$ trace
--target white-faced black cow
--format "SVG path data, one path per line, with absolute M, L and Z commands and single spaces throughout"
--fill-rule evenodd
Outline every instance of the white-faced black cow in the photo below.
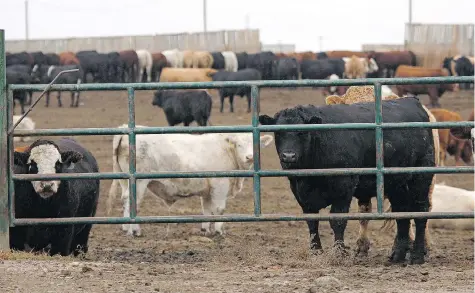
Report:
M 319 130 L 317 131 L 293 131 L 287 132 L 279 131 L 275 133 L 275 142 L 282 169 L 372 168 L 376 166 L 376 149 L 375 132 L 371 130 Z M 331 204 L 331 213 L 347 213 L 353 196 L 357 198 L 359 205 L 367 205 L 376 194 L 376 175 L 347 175 L 345 176 L 324 176 L 310 177 L 288 176 L 292 192 L 305 213 L 317 213 Z M 374 103 L 357 103 L 352 105 L 302 106 L 281 110 L 273 118 L 263 114 L 259 117 L 260 123 L 266 125 L 349 123 L 375 123 Z M 413 128 L 408 129 L 384 130 L 384 167 L 434 167 L 434 143 L 431 129 Z M 393 174 L 384 176 L 385 193 L 390 201 L 393 212 L 427 212 L 429 207 L 429 191 L 434 174 L 421 173 L 417 174 Z M 385 122 L 429 122 L 428 115 L 417 98 L 409 97 L 402 99 L 383 101 L 383 116 Z M 394 262 L 403 262 L 410 247 L 409 236 L 410 219 L 397 220 L 397 233 L 390 260 Z M 416 234 L 411 253 L 411 263 L 424 263 L 426 219 L 416 219 Z M 344 234 L 347 220 L 331 220 L 330 224 L 334 232 L 335 246 L 344 251 Z M 318 221 L 307 221 L 311 237 L 311 249 L 322 250 L 318 229 Z
M 76 179 L 72 180 L 31 181 L 15 181 L 15 212 L 17 218 L 54 218 L 77 217 L 91 217 L 95 216 L 99 194 L 100 180 L 96 179 Z M 36 140 L 25 152 L 14 152 L 14 172 L 21 174 L 44 174 L 71 173 L 97 173 L 99 169 L 95 158 L 89 151 L 70 138 L 62 138 L 55 142 L 47 140 Z M 88 251 L 88 237 L 93 224 L 57 225 L 47 227 L 36 226 L 28 227 L 15 227 L 11 229 L 10 245 L 12 249 L 23 250 L 26 244 L 35 250 L 40 250 L 51 244 L 49 255 L 59 254 L 66 256 L 72 253 L 76 256 L 80 253 Z

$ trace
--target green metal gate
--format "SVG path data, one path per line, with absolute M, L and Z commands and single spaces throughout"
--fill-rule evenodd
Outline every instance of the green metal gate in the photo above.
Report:
M 40 225 L 84 223 L 106 224 L 115 223 L 165 223 L 287 221 L 346 219 L 350 220 L 369 219 L 433 218 L 474 218 L 474 212 L 443 213 L 419 212 L 383 213 L 384 175 L 400 173 L 474 173 L 474 167 L 428 167 L 384 168 L 383 163 L 383 129 L 424 128 L 474 127 L 474 122 L 428 122 L 382 123 L 381 85 L 457 83 L 474 83 L 474 77 L 446 77 L 339 80 L 335 81 L 323 80 L 269 81 L 215 82 L 109 84 L 53 85 L 51 90 L 111 91 L 120 90 L 128 90 L 128 128 L 85 128 L 63 129 L 38 129 L 31 131 L 16 131 L 14 135 L 8 135 L 7 131 L 12 125 L 13 102 L 11 94 L 6 93 L 4 31 L 0 30 L 0 163 L 0 250 L 8 248 L 9 227 L 24 225 Z M 136 134 L 193 133 L 210 133 L 253 132 L 254 169 L 247 171 L 136 173 Z M 286 130 L 317 130 L 319 129 L 375 129 L 377 163 L 375 168 L 308 169 L 302 170 L 262 170 L 260 164 L 260 132 L 272 132 Z M 261 214 L 261 177 L 304 176 L 337 176 L 351 174 L 375 174 L 377 178 L 377 213 L 355 213 L 322 215 L 318 214 L 288 215 Z M 52 136 L 75 135 L 114 135 L 127 134 L 129 138 L 129 173 L 91 173 L 40 175 L 12 173 L 13 151 L 13 136 Z M 173 89 L 212 89 L 241 87 L 251 86 L 252 102 L 252 125 L 244 126 L 174 127 L 157 127 L 135 128 L 135 118 L 134 96 L 136 90 Z M 129 179 L 130 217 L 103 217 L 16 219 L 14 213 L 14 180 L 53 180 L 80 179 Z M 376 98 L 375 107 L 375 123 L 359 123 L 304 125 L 283 125 L 259 126 L 259 88 L 301 87 L 318 86 L 341 86 L 343 85 L 374 85 Z M 253 177 L 254 214 L 234 214 L 205 216 L 201 215 L 179 216 L 152 216 L 140 217 L 136 215 L 136 179 L 182 178 L 208 178 L 211 177 Z M 27 90 L 42 91 L 46 85 L 10 85 L 8 90 Z

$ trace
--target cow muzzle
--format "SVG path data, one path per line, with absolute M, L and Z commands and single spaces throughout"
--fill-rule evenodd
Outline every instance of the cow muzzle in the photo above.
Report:
M 295 163 L 297 160 L 297 154 L 294 152 L 289 151 L 285 151 L 284 153 L 283 151 L 280 157 L 280 160 L 285 163 Z
M 36 193 L 38 193 L 41 197 L 46 199 L 50 197 L 56 193 L 58 189 L 58 185 L 57 182 L 53 181 L 40 181 L 38 182 L 34 182 L 34 186 Z

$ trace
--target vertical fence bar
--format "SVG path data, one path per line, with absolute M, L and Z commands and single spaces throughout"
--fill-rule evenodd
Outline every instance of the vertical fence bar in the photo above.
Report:
M 136 195 L 136 145 L 135 122 L 135 90 L 132 88 L 128 88 L 128 128 L 129 132 L 128 136 L 129 142 L 129 175 L 130 173 L 129 181 L 129 206 L 130 218 L 135 218 L 137 214 Z
M 254 200 L 254 212 L 255 216 L 261 216 L 261 192 L 260 175 L 256 172 L 260 171 L 261 166 L 260 161 L 260 130 L 257 128 L 259 123 L 259 108 L 260 110 L 259 88 L 256 86 L 252 86 L 251 89 L 252 114 L 253 138 L 253 148 L 254 170 L 253 182 Z
M 378 213 L 382 213 L 383 211 L 384 180 L 384 175 L 382 172 L 384 165 L 383 140 L 383 131 L 381 125 L 383 121 L 382 114 L 382 107 L 381 84 L 379 83 L 374 83 L 375 101 L 375 122 L 377 126 L 375 130 L 376 142 L 376 164 L 377 172 L 376 176 L 377 190 L 377 209 Z
M 13 141 L 13 135 L 7 135 L 8 155 L 9 158 L 8 161 L 7 172 L 9 203 L 9 215 L 10 225 L 12 224 L 15 218 L 15 197 L 13 175 L 14 148 Z M 13 125 L 13 91 L 9 90 L 7 94 L 7 130 Z
M 7 179 L 8 169 L 7 131 L 7 108 L 6 76 L 5 47 L 4 48 L 5 42 L 4 30 L 0 30 L 0 250 L 9 250 L 9 201 Z

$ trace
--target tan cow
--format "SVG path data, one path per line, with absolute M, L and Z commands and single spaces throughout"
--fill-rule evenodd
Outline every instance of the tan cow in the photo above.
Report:
M 344 96 L 333 95 L 326 97 L 326 105 L 335 104 L 350 104 L 362 102 L 375 102 L 374 86 L 350 86 Z M 370 243 L 367 231 L 369 220 L 360 220 L 360 226 L 359 235 L 357 241 L 357 253 L 366 254 L 369 249 Z M 432 130 L 434 142 L 434 153 L 436 166 L 439 165 L 439 152 L 440 148 L 439 141 L 439 136 L 436 128 Z M 429 191 L 429 212 L 432 208 L 432 195 L 436 180 L 435 174 Z M 366 212 L 367 213 L 372 211 L 372 205 L 370 200 L 369 205 L 367 205 L 358 203 L 360 212 Z M 435 122 L 437 121 L 433 114 L 423 105 L 422 106 L 429 117 L 429 122 Z M 428 249 L 430 246 L 430 237 L 428 229 L 429 225 L 426 226 L 426 236 L 425 241 Z M 399 99 L 400 97 L 393 94 L 385 97 L 384 100 Z M 391 220 L 386 220 L 383 226 L 383 228 L 391 224 Z M 415 239 L 412 228 L 410 231 L 410 239 Z M 386 211 L 387 212 L 392 211 L 390 206 Z
M 212 66 L 214 61 L 212 56 L 209 52 L 205 51 L 196 51 L 194 52 L 193 53 L 193 68 L 211 68 Z
M 205 82 L 212 81 L 211 75 L 218 71 L 217 70 L 209 68 L 164 68 L 161 73 L 160 78 L 160 82 Z
M 193 66 L 193 54 L 194 52 L 190 50 L 186 50 L 182 52 L 183 54 L 183 68 L 192 68 Z

